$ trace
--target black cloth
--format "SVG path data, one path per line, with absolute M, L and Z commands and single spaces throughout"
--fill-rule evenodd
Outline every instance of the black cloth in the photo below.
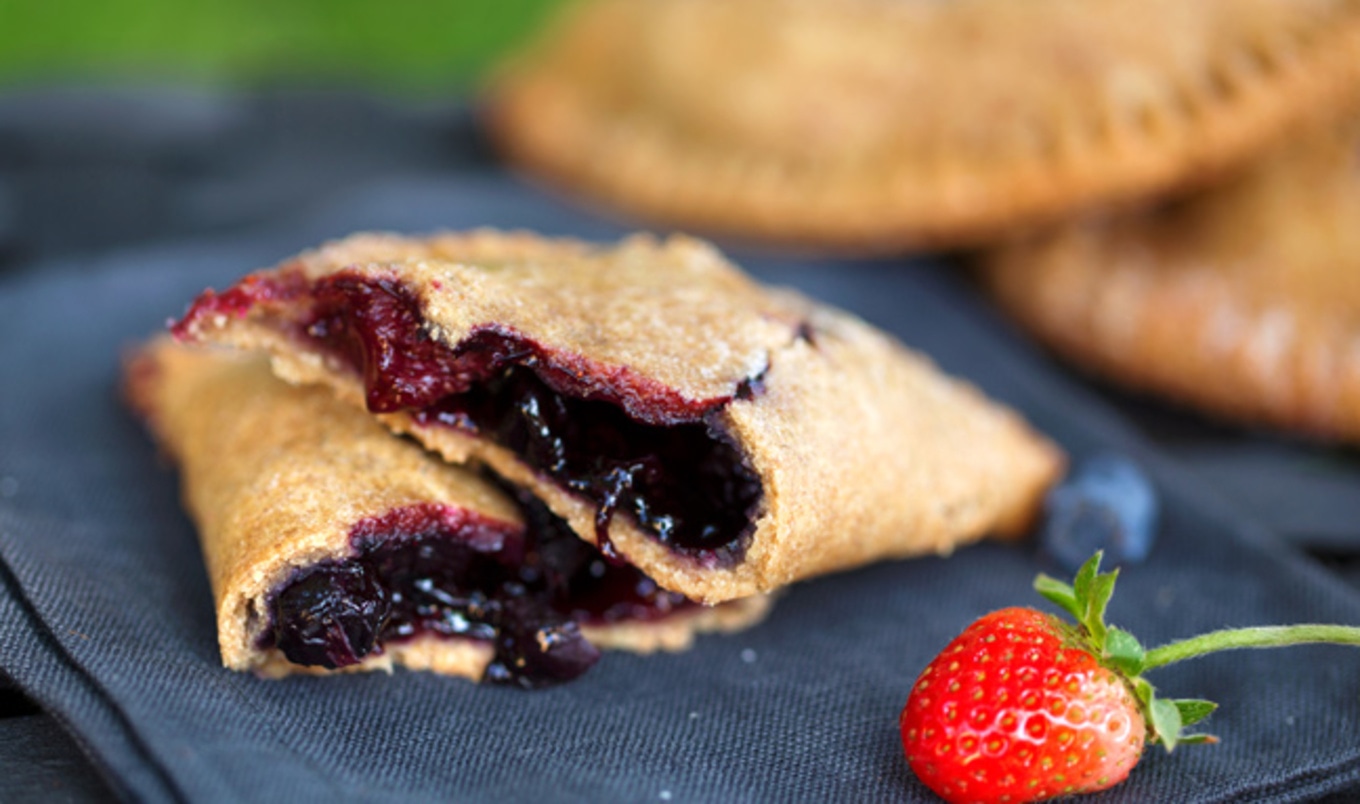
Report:
M 220 668 L 211 596 L 192 528 L 178 505 L 177 481 L 116 393 L 120 349 L 156 330 L 195 294 L 327 238 L 376 227 L 412 232 L 490 225 L 611 239 L 624 229 L 578 212 L 495 170 L 393 177 L 309 207 L 309 211 L 247 235 L 165 243 L 90 259 L 52 260 L 0 279 L 0 670 L 67 727 L 119 794 L 140 800 L 739 801 L 931 801 L 902 758 L 896 718 L 917 673 L 968 621 L 997 607 L 1038 602 L 1029 582 L 1044 566 L 1030 545 L 978 545 L 946 558 L 887 563 L 794 586 L 782 597 L 767 623 L 738 635 L 705 637 L 688 653 L 645 657 L 611 653 L 574 684 L 529 693 L 416 673 L 266 681 Z M 796 286 L 859 313 L 1020 410 L 1077 456 L 1115 449 L 1148 469 L 1162 497 L 1164 522 L 1149 561 L 1124 571 L 1110 617 L 1152 645 L 1222 626 L 1314 621 L 1360 624 L 1360 593 L 1237 510 L 1214 489 L 1145 440 L 1129 421 L 1017 337 L 946 267 L 925 261 L 819 261 L 738 252 L 740 261 L 764 279 Z M 1360 650 L 1322 646 L 1217 655 L 1160 670 L 1151 679 L 1169 696 L 1211 698 L 1223 706 L 1205 725 L 1223 744 L 1149 753 L 1128 782 L 1090 801 L 1284 801 L 1360 793 Z

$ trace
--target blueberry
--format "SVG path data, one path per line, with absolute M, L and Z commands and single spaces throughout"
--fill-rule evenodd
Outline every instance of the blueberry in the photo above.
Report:
M 387 591 L 365 567 L 356 563 L 320 566 L 290 583 L 273 599 L 274 643 L 289 660 L 298 664 L 319 666 L 331 669 L 357 664 L 375 648 L 380 633 L 388 620 L 391 606 Z
M 577 623 L 560 615 L 550 607 L 523 597 L 514 597 L 504 601 L 498 617 L 500 632 L 497 642 L 495 659 L 486 671 L 486 679 L 498 683 L 517 685 L 527 689 L 535 688 L 573 679 L 587 671 L 600 657 L 599 650 L 586 639 Z
M 1074 572 L 1097 550 L 1104 550 L 1106 562 L 1117 564 L 1141 562 L 1148 555 L 1155 537 L 1158 508 L 1156 491 L 1144 472 L 1131 460 L 1120 455 L 1102 454 L 1083 461 L 1067 479 L 1051 491 L 1046 500 L 1044 525 L 1041 540 L 1041 550 L 1055 559 L 1064 569 Z

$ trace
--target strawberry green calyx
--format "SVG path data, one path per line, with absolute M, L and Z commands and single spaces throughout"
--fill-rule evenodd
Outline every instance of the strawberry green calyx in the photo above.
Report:
M 1135 637 L 1126 631 L 1105 624 L 1105 611 L 1112 596 L 1119 570 L 1103 573 L 1099 569 L 1104 551 L 1098 551 L 1081 566 L 1071 585 L 1043 574 L 1037 577 L 1033 585 L 1040 594 L 1066 611 L 1076 619 L 1077 638 L 1081 645 L 1103 665 L 1115 672 L 1131 689 L 1148 729 L 1148 742 L 1159 742 L 1169 751 L 1181 742 L 1212 742 L 1216 739 L 1208 735 L 1183 733 L 1183 729 L 1207 717 L 1217 707 L 1213 702 L 1195 699 L 1164 699 L 1156 697 L 1154 686 L 1140 675 L 1148 668 L 1146 651 Z
M 1161 742 L 1168 752 L 1181 743 L 1209 743 L 1218 741 L 1213 736 L 1198 733 L 1186 734 L 1183 729 L 1204 719 L 1218 707 L 1213 702 L 1195 699 L 1164 699 L 1156 697 L 1154 687 L 1141 675 L 1147 671 L 1184 660 L 1224 650 L 1324 643 L 1360 646 L 1360 627 L 1315 624 L 1259 627 L 1219 630 L 1146 651 L 1132 634 L 1106 624 L 1104 617 L 1118 574 L 1118 569 L 1107 573 L 1098 572 L 1104 554 L 1098 551 L 1081 567 L 1070 585 L 1041 573 L 1033 585 L 1040 594 L 1076 618 L 1076 638 L 1099 662 L 1119 675 L 1132 690 L 1147 724 L 1150 742 Z

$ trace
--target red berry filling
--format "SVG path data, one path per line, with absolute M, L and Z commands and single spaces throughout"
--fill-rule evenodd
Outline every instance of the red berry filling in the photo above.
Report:
M 384 645 L 426 634 L 492 641 L 496 655 L 486 674 L 487 680 L 533 687 L 574 679 L 592 666 L 600 654 L 581 634 L 580 624 L 655 619 L 693 604 L 681 596 L 662 590 L 632 567 L 608 565 L 594 549 L 574 536 L 561 521 L 531 498 L 524 495 L 528 526 L 524 532 L 464 512 L 431 505 L 413 506 L 361 522 L 351 531 L 352 558 L 322 562 L 298 573 L 275 590 L 270 599 L 271 624 L 259 641 L 263 648 L 276 647 L 293 663 L 334 668 L 355 665 L 367 656 L 382 653 Z
M 223 315 L 241 317 L 260 303 L 292 300 L 304 295 L 307 289 L 307 283 L 302 273 L 296 270 L 284 270 L 275 275 L 265 274 L 252 274 L 245 277 L 232 287 L 220 294 L 210 288 L 197 297 L 183 318 L 171 326 L 172 333 L 181 340 L 189 338 L 191 324 L 202 318 Z
M 451 348 L 427 334 L 417 299 L 395 279 L 371 278 L 343 272 L 319 280 L 312 289 L 314 307 L 301 332 L 320 347 L 343 358 L 364 378 L 368 407 L 375 412 L 410 410 L 421 423 L 446 425 L 478 433 L 515 452 L 532 467 L 597 505 L 597 538 L 604 552 L 613 555 L 606 531 L 614 513 L 623 510 L 661 542 L 711 567 L 739 562 L 761 498 L 761 482 L 729 437 L 716 424 L 716 414 L 732 397 L 694 401 L 625 368 L 606 366 L 585 358 L 550 349 L 511 330 L 488 325 Z M 743 381 L 733 394 L 746 397 L 761 392 L 759 376 Z

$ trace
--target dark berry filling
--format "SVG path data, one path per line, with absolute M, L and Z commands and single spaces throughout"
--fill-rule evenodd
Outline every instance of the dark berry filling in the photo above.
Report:
M 452 395 L 416 414 L 418 421 L 468 428 L 485 435 L 518 454 L 526 463 L 597 504 L 596 536 L 606 555 L 613 555 L 607 529 L 616 511 L 624 511 L 662 542 L 713 564 L 732 563 L 735 543 L 750 523 L 750 513 L 759 499 L 760 485 L 728 440 L 704 423 L 677 424 L 662 428 L 631 421 L 621 408 L 606 402 L 567 398 L 554 392 L 531 369 L 512 365 L 465 393 Z
M 633 567 L 612 566 L 532 497 L 523 496 L 528 526 L 523 533 L 492 521 L 434 505 L 413 506 L 361 522 L 351 531 L 352 558 L 321 562 L 296 574 L 275 591 L 270 600 L 271 624 L 259 641 L 262 648 L 277 647 L 292 663 L 333 668 L 352 666 L 390 644 L 425 634 L 489 641 L 496 648 L 486 679 L 530 688 L 570 680 L 585 672 L 598 658 L 598 650 L 583 637 L 579 625 L 655 619 L 693 605 L 680 595 L 660 590 Z
M 536 549 L 530 551 L 519 575 L 526 583 L 542 583 L 552 592 L 558 609 L 572 619 L 587 624 L 608 624 L 629 621 L 650 621 L 662 618 L 674 611 L 697 605 L 680 594 L 662 589 L 652 580 L 633 567 L 606 561 L 599 551 L 577 538 L 566 523 L 531 494 L 522 490 L 506 489 L 518 498 L 529 533 L 536 534 Z
M 514 451 L 532 467 L 597 505 L 597 537 L 606 554 L 613 554 L 606 530 L 615 513 L 622 510 L 663 543 L 707 565 L 729 565 L 740 560 L 761 495 L 760 481 L 731 440 L 715 423 L 717 413 L 732 397 L 694 401 L 627 369 L 600 365 L 582 357 L 553 351 L 512 331 L 487 326 L 452 349 L 427 334 L 416 298 L 395 279 L 369 278 L 343 272 L 318 281 L 312 289 L 314 309 L 302 328 L 308 338 L 349 362 L 363 376 L 369 408 L 375 412 L 410 411 L 423 423 L 438 423 L 479 433 Z M 740 384 L 733 396 L 749 397 L 762 391 L 758 376 Z

